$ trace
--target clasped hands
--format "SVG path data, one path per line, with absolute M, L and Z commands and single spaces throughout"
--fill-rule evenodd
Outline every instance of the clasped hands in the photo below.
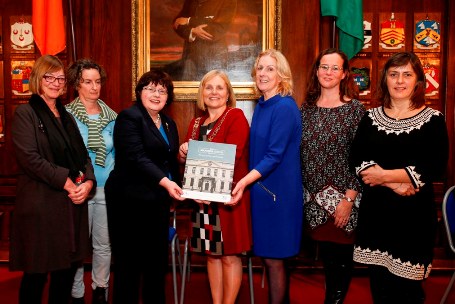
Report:
M 360 176 L 365 184 L 371 186 L 384 186 L 389 188 L 399 195 L 404 196 L 411 196 L 416 194 L 419 190 L 418 188 L 414 188 L 413 184 L 410 182 L 387 182 L 384 180 L 385 174 L 385 170 L 377 164 L 370 167 L 360 172 Z
M 82 204 L 87 198 L 88 197 L 93 186 L 93 182 L 92 180 L 88 180 L 78 185 L 76 184 L 68 177 L 65 183 L 64 188 L 68 193 L 68 196 L 74 204 Z

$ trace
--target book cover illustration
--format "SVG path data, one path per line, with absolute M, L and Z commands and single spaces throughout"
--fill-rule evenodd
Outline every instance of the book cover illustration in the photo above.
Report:
M 186 198 L 206 200 L 216 202 L 228 202 L 231 198 L 236 149 L 236 145 L 193 140 L 190 139 L 184 173 L 183 184 L 182 188 L 184 193 L 182 196 Z

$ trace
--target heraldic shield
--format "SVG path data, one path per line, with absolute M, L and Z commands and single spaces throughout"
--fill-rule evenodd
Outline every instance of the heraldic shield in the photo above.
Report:
M 395 49 L 400 48 L 404 46 L 405 36 L 405 27 L 404 23 L 400 21 L 395 19 L 393 12 L 390 19 L 390 20 L 385 21 L 380 24 L 381 29 L 380 30 L 380 39 L 382 47 L 388 49 Z
M 24 21 L 20 21 L 15 23 L 11 25 L 11 36 L 12 48 L 18 50 L 24 50 L 31 49 L 34 41 L 32 29 L 32 25 L 29 23 Z
M 426 19 L 427 20 L 421 20 L 416 23 L 415 34 L 415 39 L 418 44 L 417 48 L 425 49 L 438 47 L 440 39 L 440 23 L 434 20 L 430 20 Z

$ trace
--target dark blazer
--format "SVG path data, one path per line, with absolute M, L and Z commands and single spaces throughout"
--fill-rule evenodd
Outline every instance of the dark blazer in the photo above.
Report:
M 179 138 L 176 124 L 172 119 L 164 114 L 160 113 L 162 124 L 169 141 L 169 146 L 154 124 L 148 113 L 141 103 L 138 103 L 120 112 L 116 120 L 114 131 L 114 146 L 116 150 L 114 170 L 110 174 L 105 187 L 108 212 L 109 227 L 113 249 L 115 250 L 116 242 L 119 238 L 128 243 L 133 242 L 135 237 L 142 238 L 138 234 L 138 229 L 144 232 L 155 229 L 158 222 L 163 223 L 163 217 L 168 218 L 171 199 L 166 189 L 158 184 L 162 178 L 171 176 L 172 180 L 180 184 L 179 165 L 177 161 L 177 155 L 179 147 Z
M 88 213 L 87 204 L 76 205 L 69 199 L 68 194 L 63 188 L 69 173 L 69 169 L 56 165 L 51 147 L 47 136 L 43 130 L 38 117 L 29 104 L 25 104 L 18 107 L 13 118 L 12 129 L 12 136 L 15 150 L 15 154 L 20 171 L 18 177 L 16 198 L 11 230 L 10 259 L 10 269 L 39 273 L 69 268 L 72 262 L 84 259 L 89 253 Z M 86 178 L 96 181 L 90 159 L 87 154 Z

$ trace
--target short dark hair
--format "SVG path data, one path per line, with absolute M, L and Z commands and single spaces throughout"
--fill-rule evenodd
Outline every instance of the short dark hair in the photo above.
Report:
M 413 109 L 419 108 L 425 104 L 425 96 L 426 82 L 425 73 L 422 65 L 420 60 L 416 54 L 412 52 L 400 52 L 396 53 L 389 58 L 385 64 L 380 74 L 376 96 L 385 108 L 390 108 L 391 104 L 391 100 L 390 95 L 387 84 L 387 73 L 390 68 L 395 67 L 399 67 L 407 65 L 409 62 L 418 79 L 417 80 L 414 92 L 411 97 L 411 101 L 410 108 Z
M 107 75 L 103 67 L 91 59 L 85 58 L 78 60 L 70 65 L 67 71 L 67 84 L 73 87 L 75 91 L 76 97 L 78 95 L 77 87 L 78 88 L 81 82 L 82 76 L 82 71 L 85 70 L 94 69 L 98 71 L 100 75 L 101 79 L 101 83 L 103 86 L 107 78 Z
M 141 93 L 144 87 L 150 84 L 158 85 L 159 84 L 166 88 L 167 92 L 167 96 L 166 105 L 169 105 L 174 99 L 174 87 L 172 79 L 169 74 L 161 70 L 151 70 L 151 71 L 144 73 L 140 78 L 135 88 L 136 103 L 141 103 Z

